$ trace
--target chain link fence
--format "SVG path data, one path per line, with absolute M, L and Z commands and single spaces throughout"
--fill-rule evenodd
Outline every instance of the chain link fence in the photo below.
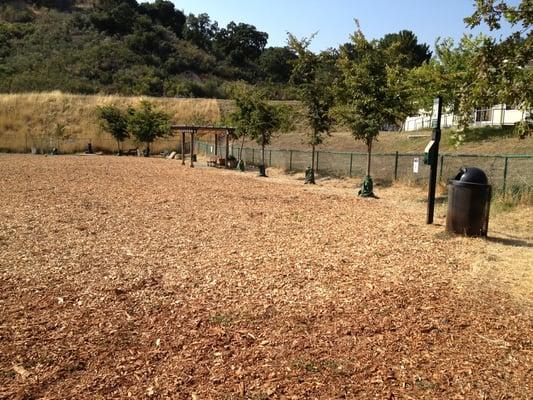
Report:
M 439 158 L 438 175 L 440 182 L 444 183 L 456 176 L 461 167 L 475 166 L 485 171 L 495 190 L 502 192 L 508 192 L 533 193 L 533 155 L 483 155 L 461 154 L 441 154 Z M 384 183 L 400 180 L 418 184 L 427 184 L 429 177 L 429 166 L 423 164 L 423 153 L 387 153 L 377 153 L 372 155 L 372 175 L 375 180 Z M 367 153 L 322 151 L 316 153 L 315 166 L 318 174 L 339 177 L 363 177 L 366 172 Z M 293 150 L 265 149 L 265 163 L 267 167 L 273 167 L 282 169 L 288 172 L 303 172 L 311 163 L 311 151 Z M 261 161 L 261 148 L 242 148 L 242 154 L 239 146 L 232 144 L 229 149 L 229 154 L 237 159 L 241 158 L 249 165 L 259 165 Z M 197 146 L 198 153 L 205 156 L 213 156 L 215 152 L 215 145 L 198 141 Z M 220 145 L 217 149 L 218 156 L 225 157 L 225 145 Z M 415 161 L 418 161 L 418 172 L 416 172 Z
M 85 138 L 81 137 L 69 138 L 61 138 L 45 135 L 26 135 L 19 138 L 17 142 L 11 141 L 7 143 L 0 142 L 0 151 L 25 153 L 46 154 L 50 153 L 54 148 L 61 154 L 71 154 L 84 152 L 87 148 L 90 142 L 93 150 L 94 151 L 109 154 L 118 152 L 118 147 L 117 142 L 113 139 L 108 137 L 94 138 Z M 150 145 L 151 153 L 156 154 L 170 150 L 181 151 L 181 139 L 177 136 L 167 138 L 158 139 Z M 126 140 L 120 144 L 123 151 L 138 149 L 143 149 L 144 145 L 138 143 L 133 140 Z M 190 142 L 187 137 L 184 148 L 187 153 L 190 151 Z
M 461 167 L 475 166 L 485 170 L 494 189 L 504 193 L 533 193 L 533 155 L 483 155 L 461 154 L 441 154 L 439 160 L 438 178 L 443 184 L 455 176 Z M 423 153 L 397 153 L 386 154 L 378 153 L 372 155 L 372 176 L 376 181 L 384 183 L 400 180 L 420 184 L 426 184 L 429 176 L 429 167 L 423 164 Z M 55 148 L 62 154 L 81 152 L 85 151 L 90 141 L 94 150 L 114 154 L 117 150 L 117 143 L 112 139 L 102 137 L 98 139 L 80 138 L 60 139 L 48 136 L 27 136 L 21 140 L 19 148 L 11 147 L 7 150 L 21 152 L 48 153 Z M 317 151 L 316 156 L 316 170 L 318 174 L 339 177 L 363 177 L 366 170 L 366 153 L 323 151 Z M 265 162 L 268 167 L 274 167 L 290 172 L 303 172 L 311 163 L 311 152 L 300 150 L 267 149 L 265 153 Z M 239 145 L 232 143 L 229 147 L 229 154 L 238 159 L 242 158 L 248 165 L 260 165 L 261 152 L 259 148 L 243 148 L 242 153 Z M 151 146 L 152 154 L 174 151 L 181 152 L 181 144 L 179 136 L 166 139 L 158 139 Z M 200 141 L 196 143 L 196 153 L 206 156 L 214 156 L 216 147 L 212 144 Z M 138 143 L 128 139 L 121 146 L 126 151 L 141 147 Z M 217 154 L 225 157 L 225 144 L 221 141 L 217 148 Z M 416 158 L 419 162 L 418 172 L 414 172 L 413 165 Z M 190 141 L 185 142 L 185 153 L 190 153 Z

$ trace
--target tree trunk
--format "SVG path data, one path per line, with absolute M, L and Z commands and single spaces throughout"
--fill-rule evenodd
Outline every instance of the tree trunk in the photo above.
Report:
M 268 176 L 266 175 L 265 156 L 265 146 L 264 141 L 261 145 L 261 164 L 259 167 L 259 176 L 264 177 Z
M 245 138 L 245 136 L 243 135 L 241 144 L 239 154 L 239 160 L 242 160 L 242 154 Z
M 367 144 L 367 165 L 366 176 L 370 176 L 371 167 L 371 163 L 372 145 L 373 140 L 370 140 Z
M 315 168 L 315 144 L 312 144 L 312 158 L 311 169 L 313 172 L 314 174 Z

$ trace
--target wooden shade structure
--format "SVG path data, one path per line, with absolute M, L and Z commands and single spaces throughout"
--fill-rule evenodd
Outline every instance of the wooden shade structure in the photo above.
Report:
M 215 156 L 218 152 L 218 135 L 221 134 L 225 136 L 225 147 L 226 151 L 225 162 L 225 168 L 229 167 L 228 159 L 229 147 L 229 142 L 230 136 L 234 135 L 235 128 L 231 127 L 196 126 L 190 125 L 171 125 L 172 129 L 181 133 L 181 151 L 182 165 L 185 165 L 185 138 L 186 134 L 190 134 L 191 141 L 190 152 L 190 167 L 194 167 L 193 159 L 194 151 L 194 145 L 195 135 L 199 132 L 203 132 L 214 133 L 215 137 Z

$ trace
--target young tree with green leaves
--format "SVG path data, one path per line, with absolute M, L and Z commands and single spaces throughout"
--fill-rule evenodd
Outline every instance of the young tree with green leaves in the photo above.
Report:
M 406 80 L 411 89 L 418 109 L 431 109 L 435 97 L 442 96 L 444 108 L 457 113 L 459 112 L 460 100 L 462 94 L 470 83 L 474 80 L 477 67 L 476 62 L 476 56 L 485 36 L 472 37 L 466 35 L 457 43 L 449 38 L 438 40 L 435 45 L 435 57 L 427 63 L 409 71 Z
M 243 89 L 237 91 L 235 94 L 235 98 L 236 110 L 229 115 L 230 124 L 235 126 L 235 136 L 241 140 L 241 145 L 239 153 L 239 165 L 241 169 L 243 169 L 244 163 L 242 156 L 242 152 L 245 140 L 252 137 L 250 134 L 252 114 L 254 107 L 253 101 L 250 98 L 250 91 Z
M 261 163 L 259 167 L 259 175 L 266 178 L 265 155 L 265 147 L 271 144 L 272 138 L 276 132 L 287 131 L 291 128 L 292 117 L 288 108 L 284 106 L 280 106 L 269 104 L 259 92 L 242 94 L 236 99 L 237 110 L 232 114 L 231 118 L 236 127 L 236 132 L 239 137 L 245 135 L 261 146 Z
M 305 116 L 310 127 L 307 136 L 307 143 L 311 146 L 312 152 L 312 158 L 311 165 L 306 174 L 306 183 L 315 184 L 315 150 L 316 146 L 322 144 L 324 139 L 329 133 L 333 123 L 333 119 L 330 111 L 334 104 L 334 94 L 332 90 L 332 86 L 334 77 L 331 73 L 331 66 L 328 67 L 327 60 L 309 50 L 314 34 L 309 38 L 304 38 L 299 40 L 293 35 L 289 33 L 288 38 L 289 47 L 295 52 L 298 57 L 293 62 L 293 68 L 290 81 L 298 87 L 300 100 L 306 106 Z
M 507 22 L 515 30 L 508 37 L 497 40 L 490 37 L 485 37 L 474 60 L 475 67 L 473 71 L 474 79 L 470 82 L 465 82 L 465 87 L 460 100 L 462 115 L 468 115 L 477 105 L 489 106 L 496 104 L 513 104 L 525 112 L 530 112 L 533 106 L 533 69 L 530 64 L 533 59 L 533 0 L 521 0 L 517 5 L 509 5 L 510 1 L 496 0 L 476 0 L 476 9 L 474 13 L 465 19 L 467 26 L 473 28 L 483 23 L 487 25 L 491 31 L 500 30 L 502 21 Z M 527 120 L 517 126 L 520 135 L 524 136 L 523 127 Z M 464 117 L 462 125 L 466 126 L 470 121 Z
M 138 110 L 131 107 L 128 108 L 128 116 L 127 121 L 128 131 L 135 137 L 137 141 L 145 144 L 146 146 L 144 154 L 147 158 L 150 153 L 150 144 L 154 142 L 156 138 L 162 138 L 171 135 L 171 116 L 164 112 L 155 110 L 153 104 L 147 101 L 142 101 Z
M 106 132 L 112 135 L 117 142 L 118 155 L 120 156 L 122 153 L 121 143 L 129 137 L 127 115 L 124 111 L 113 105 L 105 105 L 107 106 L 97 107 L 97 113 L 101 128 Z
M 355 139 L 363 141 L 367 147 L 367 161 L 366 176 L 359 194 L 365 197 L 374 197 L 371 173 L 371 164 L 372 146 L 384 125 L 395 123 L 399 117 L 405 112 L 406 98 L 398 95 L 397 90 L 392 82 L 382 51 L 375 42 L 370 42 L 365 38 L 356 20 L 357 30 L 351 37 L 350 53 L 342 49 L 338 62 L 340 77 L 336 86 L 336 92 L 337 104 L 334 109 L 334 113 L 340 122 L 349 128 Z
M 500 29 L 502 21 L 506 21 L 514 28 L 514 32 L 506 38 L 498 40 L 483 34 L 476 36 L 466 35 L 456 44 L 451 38 L 436 42 L 436 57 L 429 62 L 411 71 L 408 79 L 418 100 L 418 108 L 430 109 L 434 97 L 442 95 L 445 107 L 459 116 L 460 129 L 452 137 L 458 146 L 469 133 L 468 128 L 473 121 L 473 113 L 475 109 L 491 107 L 497 104 L 506 104 L 521 108 L 526 116 L 533 104 L 533 69 L 530 65 L 533 55 L 533 37 L 531 29 L 533 6 L 532 0 L 523 0 L 517 5 L 512 6 L 501 0 L 477 0 L 475 13 L 465 19 L 466 25 L 472 28 L 484 23 L 492 30 Z M 528 135 L 528 121 L 524 121 L 516 126 L 518 133 L 521 137 Z

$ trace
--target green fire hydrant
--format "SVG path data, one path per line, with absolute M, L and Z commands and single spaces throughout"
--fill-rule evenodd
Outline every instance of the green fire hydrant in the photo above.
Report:
M 315 184 L 315 180 L 314 171 L 309 165 L 306 169 L 305 174 L 305 184 Z
M 373 192 L 373 182 L 371 177 L 367 175 L 364 180 L 361 188 L 358 193 L 359 196 L 364 197 L 375 197 L 374 193 Z

